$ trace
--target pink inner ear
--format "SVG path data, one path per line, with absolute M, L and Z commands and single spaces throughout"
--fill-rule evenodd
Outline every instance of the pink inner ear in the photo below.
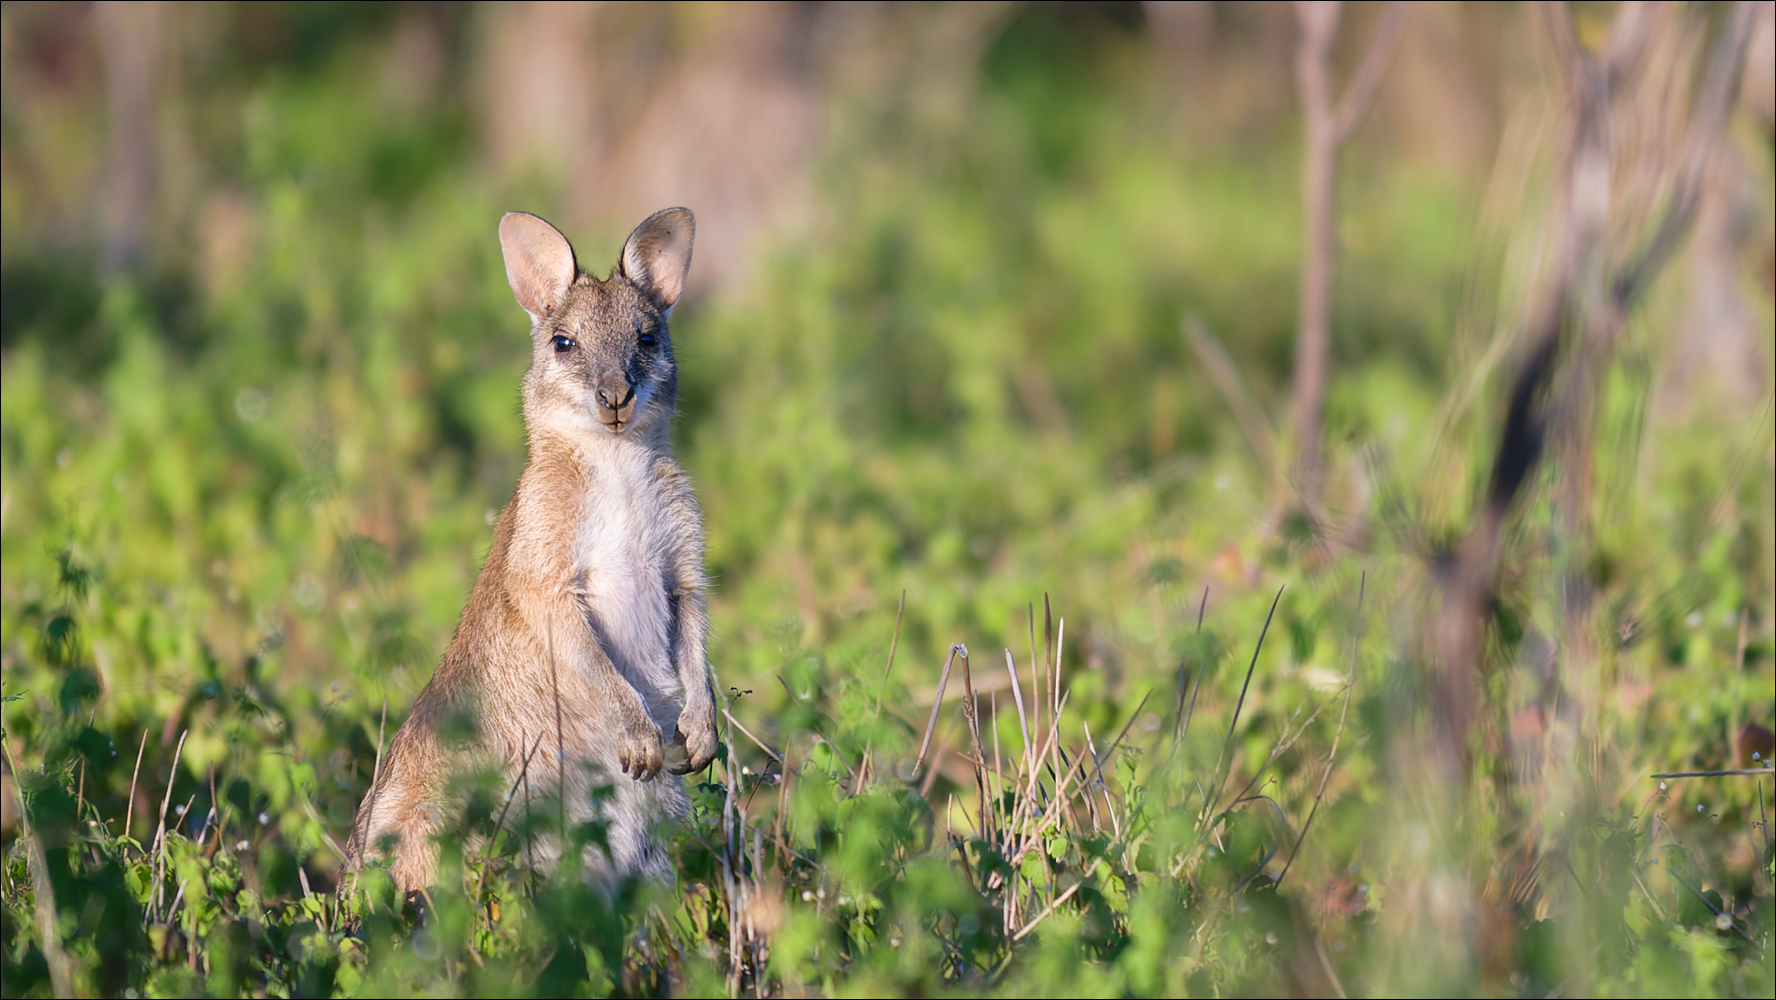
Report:
M 669 309 L 682 296 L 690 266 L 695 234 L 695 219 L 688 209 L 674 208 L 655 213 L 637 227 L 626 242 L 621 259 L 622 271 L 663 309 Z
M 500 222 L 500 238 L 510 286 L 517 300 L 533 318 L 539 320 L 560 304 L 576 273 L 576 266 L 571 246 L 559 232 L 540 218 L 524 213 L 509 213 Z

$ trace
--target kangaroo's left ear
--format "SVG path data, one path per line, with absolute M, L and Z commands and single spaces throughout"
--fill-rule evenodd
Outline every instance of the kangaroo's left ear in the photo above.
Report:
M 692 212 L 684 208 L 669 208 L 656 213 L 640 224 L 627 239 L 619 263 L 619 271 L 664 312 L 670 310 L 683 293 L 691 264 L 695 234 L 695 220 Z

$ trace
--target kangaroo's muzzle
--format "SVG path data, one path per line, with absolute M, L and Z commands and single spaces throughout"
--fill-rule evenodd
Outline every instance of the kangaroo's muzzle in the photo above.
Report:
M 596 399 L 598 404 L 597 413 L 600 420 L 612 431 L 621 431 L 633 422 L 635 407 L 635 387 L 625 372 L 612 370 L 601 375 L 594 386 Z

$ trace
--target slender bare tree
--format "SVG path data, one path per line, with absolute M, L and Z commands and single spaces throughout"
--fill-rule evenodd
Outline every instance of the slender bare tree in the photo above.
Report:
M 1303 182 L 1304 234 L 1293 398 L 1296 474 L 1302 494 L 1311 502 L 1320 480 L 1322 425 L 1330 334 L 1331 291 L 1336 255 L 1335 219 L 1336 163 L 1338 151 L 1366 115 L 1404 28 L 1408 6 L 1403 0 L 1389 5 L 1361 64 L 1340 97 L 1334 98 L 1329 59 L 1343 5 L 1335 0 L 1297 0 L 1296 9 L 1298 29 L 1295 72 L 1306 128 Z

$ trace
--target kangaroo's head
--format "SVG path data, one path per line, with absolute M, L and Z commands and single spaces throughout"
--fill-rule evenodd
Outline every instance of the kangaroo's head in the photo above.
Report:
M 533 361 L 522 387 L 527 426 L 571 434 L 631 435 L 666 425 L 675 407 L 677 374 L 667 323 L 668 314 L 683 292 L 691 261 L 695 229 L 694 215 L 685 208 L 668 208 L 643 221 L 628 238 L 609 280 L 600 280 L 578 269 L 569 241 L 546 221 L 527 213 L 509 212 L 500 223 L 500 237 L 509 283 L 517 299 L 532 319 Z

